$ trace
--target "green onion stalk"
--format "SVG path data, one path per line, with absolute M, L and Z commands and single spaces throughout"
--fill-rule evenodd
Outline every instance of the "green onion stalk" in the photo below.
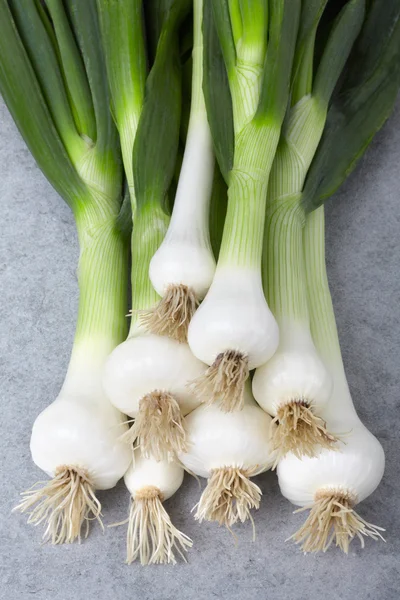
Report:
M 324 363 L 333 383 L 333 393 L 327 405 L 321 407 L 320 416 L 339 440 L 331 448 L 321 447 L 316 457 L 302 456 L 301 460 L 293 453 L 288 453 L 279 463 L 277 471 L 282 494 L 303 511 L 310 510 L 305 523 L 292 537 L 301 547 L 304 552 L 326 551 L 333 542 L 347 554 L 351 541 L 358 539 L 364 548 L 365 538 L 382 539 L 382 529 L 367 521 L 355 511 L 355 507 L 375 490 L 383 475 L 385 459 L 381 445 L 360 421 L 354 408 L 343 364 L 325 264 L 325 240 L 323 203 L 335 192 L 353 169 L 375 135 L 383 125 L 393 110 L 400 86 L 400 4 L 395 0 L 387 3 L 383 12 L 380 0 L 373 0 L 366 5 L 366 15 L 361 32 L 350 55 L 343 74 L 331 101 L 322 137 L 308 173 L 302 193 L 302 206 L 307 216 L 303 233 L 303 247 L 311 332 L 316 351 Z
M 190 1 L 180 0 L 172 3 L 170 9 L 165 13 L 155 59 L 146 84 L 145 98 L 133 149 L 133 167 L 136 199 L 137 205 L 132 236 L 132 317 L 130 330 L 127 340 L 114 350 L 107 361 L 103 381 L 104 388 L 113 405 L 136 421 L 123 438 L 127 445 L 137 442 L 145 458 L 174 461 L 178 452 L 186 450 L 186 436 L 182 417 L 198 405 L 198 401 L 187 385 L 188 380 L 196 377 L 204 372 L 204 365 L 193 356 L 187 344 L 167 336 L 148 332 L 146 316 L 161 298 L 151 287 L 148 271 L 151 259 L 163 241 L 170 219 L 167 208 L 169 192 L 175 169 L 179 140 L 181 111 L 181 70 L 179 46 L 179 36 L 183 22 L 190 12 Z
M 28 522 L 45 525 L 44 539 L 56 544 L 81 539 L 82 531 L 87 535 L 90 520 L 96 518 L 101 524 L 101 506 L 95 491 L 112 488 L 124 474 L 131 460 L 130 451 L 118 440 L 125 427 L 121 414 L 108 402 L 101 385 L 101 376 L 107 355 L 126 335 L 125 313 L 127 297 L 128 241 L 120 214 L 122 185 L 119 140 L 109 110 L 109 96 L 95 3 L 91 0 L 86 2 L 49 0 L 45 5 L 24 0 L 0 0 L 0 91 L 20 131 L 39 166 L 49 181 L 72 209 L 76 222 L 80 251 L 78 268 L 79 304 L 75 337 L 66 378 L 57 399 L 40 413 L 33 426 L 31 441 L 32 461 L 51 478 L 42 486 L 37 485 L 24 493 L 18 509 L 29 514 Z
M 310 22 L 309 7 L 305 5 L 297 47 L 298 58 L 294 63 L 300 66 L 294 72 L 291 106 L 286 117 L 271 173 L 268 190 L 264 253 L 264 286 L 269 305 L 279 325 L 280 337 L 279 346 L 274 356 L 256 370 L 253 381 L 253 392 L 257 401 L 274 419 L 276 426 L 273 432 L 273 444 L 276 451 L 276 463 L 290 451 L 299 457 L 312 456 L 322 447 L 330 448 L 336 445 L 337 439 L 327 429 L 321 411 L 330 401 L 333 386 L 331 376 L 316 350 L 311 334 L 302 243 L 305 214 L 302 202 L 302 192 L 305 180 L 325 127 L 330 99 L 362 25 L 365 13 L 364 0 L 351 0 L 344 7 L 333 24 L 317 68 L 314 63 L 314 48 L 321 11 L 314 10 L 312 26 L 304 32 L 304 23 Z
M 218 401 L 225 412 L 242 409 L 244 400 L 244 385 L 250 370 L 266 362 L 276 350 L 279 338 L 277 325 L 266 302 L 262 287 L 261 266 L 266 198 L 269 177 L 287 104 L 291 69 L 300 11 L 300 2 L 258 0 L 227 2 L 209 1 L 205 3 L 204 28 L 207 33 L 209 48 L 213 48 L 214 57 L 207 57 L 205 88 L 207 109 L 218 160 L 228 185 L 228 206 L 216 272 L 208 294 L 191 321 L 188 338 L 191 349 L 195 356 L 210 366 L 205 375 L 194 381 L 192 386 L 199 399 L 208 404 Z M 220 55 L 224 63 L 227 91 L 220 90 L 213 64 Z M 223 97 L 226 101 L 222 115 L 218 106 Z M 219 45 L 212 36 L 218 36 Z
M 139 558 L 142 564 L 147 564 L 176 562 L 175 551 L 184 558 L 183 552 L 191 546 L 191 540 L 174 527 L 162 503 L 178 490 L 183 480 L 183 468 L 174 460 L 177 451 L 185 446 L 186 436 L 182 423 L 181 404 L 191 402 L 182 375 L 185 371 L 185 359 L 196 375 L 202 366 L 191 354 L 187 346 L 165 336 L 148 333 L 143 323 L 143 312 L 152 308 L 160 299 L 149 278 L 150 261 L 164 238 L 170 219 L 167 208 L 169 191 L 175 170 L 179 142 L 181 95 L 181 70 L 179 48 L 180 28 L 190 9 L 190 1 L 178 0 L 171 3 L 160 19 L 161 25 L 155 57 L 147 80 L 143 105 L 133 146 L 132 162 L 136 206 L 132 236 L 132 298 L 131 323 L 128 338 L 113 351 L 107 360 L 103 377 L 103 386 L 112 403 L 135 421 L 121 439 L 126 447 L 135 453 L 134 461 L 124 477 L 131 499 L 127 531 L 127 562 L 131 563 Z
M 174 338 L 186 344 L 188 326 L 200 300 L 203 299 L 211 284 L 215 270 L 215 259 L 211 248 L 209 221 L 215 159 L 202 86 L 203 82 L 203 0 L 194 0 L 193 9 L 192 84 L 190 98 L 190 113 L 184 151 L 170 224 L 163 242 L 151 261 L 150 268 L 150 278 L 155 288 L 162 298 L 159 304 L 147 314 L 146 324 L 149 331 Z
M 278 466 L 279 482 L 283 495 L 300 508 L 298 512 L 309 510 L 306 521 L 292 537 L 295 542 L 300 544 L 304 552 L 326 551 L 333 542 L 347 555 L 351 541 L 357 538 L 364 548 L 365 538 L 382 539 L 383 529 L 365 520 L 354 508 L 373 493 L 381 481 L 384 472 L 385 458 L 382 446 L 360 420 L 354 408 L 343 364 L 334 313 L 327 276 L 325 261 L 324 208 L 320 207 L 308 216 L 304 230 L 304 252 L 312 336 L 316 347 L 334 381 L 333 399 L 323 410 L 322 414 L 331 430 L 342 433 L 343 439 L 339 448 L 323 448 L 316 458 L 305 457 L 301 461 L 294 455 L 287 456 Z

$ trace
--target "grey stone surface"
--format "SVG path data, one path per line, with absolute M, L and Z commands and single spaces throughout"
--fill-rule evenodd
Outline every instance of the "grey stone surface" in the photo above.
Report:
M 72 215 L 39 171 L 19 135 L 5 107 L 0 104 L 0 196 L 1 200 L 0 299 L 1 328 L 0 363 L 1 432 L 0 441 L 1 473 L 0 498 L 0 599 L 13 600 L 118 599 L 208 600 L 213 598 L 235 600 L 255 598 L 284 600 L 322 599 L 373 599 L 390 600 L 399 597 L 400 573 L 400 478 L 398 472 L 399 451 L 400 327 L 399 318 L 400 276 L 400 107 L 376 140 L 357 171 L 327 207 L 327 231 L 329 274 L 347 371 L 356 407 L 363 421 L 381 441 L 387 454 L 387 468 L 381 487 L 359 507 L 364 518 L 387 528 L 387 544 L 368 540 L 363 551 L 355 541 L 347 558 L 333 547 L 326 555 L 303 556 L 297 547 L 284 541 L 301 523 L 302 516 L 292 514 L 292 506 L 280 496 L 275 475 L 269 473 L 257 479 L 264 493 L 261 509 L 256 516 L 257 540 L 252 544 L 250 525 L 237 527 L 237 545 L 229 533 L 211 524 L 197 525 L 190 513 L 200 494 L 195 480 L 187 478 L 180 492 L 167 503 L 174 522 L 195 541 L 187 565 L 145 567 L 125 565 L 125 529 L 107 529 L 104 536 L 95 525 L 88 539 L 80 545 L 57 547 L 40 545 L 42 530 L 26 525 L 26 517 L 9 513 L 22 491 L 44 476 L 31 462 L 29 448 L 30 429 L 37 414 L 56 397 L 66 371 L 72 339 L 78 298 L 75 272 L 78 250 Z M 114 490 L 100 495 L 107 523 L 125 518 L 129 499 L 122 483 Z

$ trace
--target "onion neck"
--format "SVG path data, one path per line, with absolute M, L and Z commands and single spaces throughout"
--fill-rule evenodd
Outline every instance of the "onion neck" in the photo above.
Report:
M 104 362 L 110 353 L 125 337 L 127 325 L 126 317 L 128 288 L 128 244 L 116 226 L 117 216 L 111 213 L 105 216 L 104 211 L 99 212 L 93 209 L 76 214 L 80 253 L 78 268 L 79 301 L 77 322 L 74 342 L 67 374 L 63 387 L 63 392 L 82 394 L 91 393 L 102 395 L 100 381 Z
M 303 229 L 305 222 L 305 216 L 301 204 L 301 193 L 308 170 L 322 134 L 326 114 L 315 98 L 307 94 L 292 107 L 282 130 L 282 134 L 271 171 L 268 190 L 267 211 L 267 225 L 265 229 L 265 245 L 264 276 L 267 298 L 272 311 L 280 325 L 289 320 L 309 326 L 308 302 L 303 251 Z
M 264 281 L 268 303 L 280 326 L 290 321 L 307 327 L 309 322 L 306 281 L 305 277 L 302 238 L 304 219 L 299 202 L 299 195 L 285 197 L 276 202 L 270 204 L 267 211 L 267 222 L 265 233 Z
M 234 165 L 229 177 L 228 200 L 228 205 L 218 264 L 218 267 L 227 266 L 260 270 L 264 231 L 266 199 L 269 175 L 279 138 L 280 128 L 273 124 L 268 126 L 249 123 L 235 141 L 235 154 Z

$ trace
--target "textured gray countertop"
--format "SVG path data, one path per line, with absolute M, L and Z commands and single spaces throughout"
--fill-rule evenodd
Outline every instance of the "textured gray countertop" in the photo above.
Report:
M 268 473 L 257 478 L 265 496 L 256 518 L 257 538 L 253 544 L 250 525 L 236 527 L 238 544 L 227 531 L 213 524 L 197 524 L 190 513 L 200 494 L 196 481 L 187 477 L 180 491 L 166 504 L 175 524 L 195 540 L 187 565 L 146 567 L 125 564 L 125 527 L 109 529 L 104 534 L 94 525 L 89 538 L 81 544 L 59 547 L 40 545 L 42 530 L 27 525 L 25 516 L 10 514 L 20 492 L 44 476 L 31 462 L 29 448 L 30 431 L 36 415 L 56 397 L 64 378 L 73 337 L 78 295 L 75 269 L 79 251 L 72 215 L 38 169 L 18 133 L 4 105 L 0 103 L 0 192 L 1 204 L 0 269 L 0 358 L 1 436 L 0 537 L 1 571 L 0 598 L 12 600 L 120 599 L 207 600 L 212 598 L 242 600 L 253 598 L 296 600 L 324 598 L 362 600 L 367 598 L 385 600 L 399 598 L 400 570 L 400 478 L 398 469 L 400 452 L 399 417 L 400 369 L 400 106 L 373 144 L 360 166 L 327 207 L 327 252 L 330 281 L 350 386 L 359 416 L 385 447 L 387 462 L 385 477 L 378 490 L 359 507 L 365 519 L 387 528 L 387 544 L 368 539 L 363 551 L 355 541 L 347 558 L 333 547 L 325 555 L 305 556 L 287 539 L 298 527 L 304 516 L 292 514 L 293 507 L 280 496 L 275 474 Z M 122 482 L 113 490 L 100 494 L 107 523 L 125 519 L 130 498 Z

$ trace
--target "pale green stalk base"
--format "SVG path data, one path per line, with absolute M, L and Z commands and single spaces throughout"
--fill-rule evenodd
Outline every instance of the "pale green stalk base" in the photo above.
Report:
M 311 328 L 313 339 L 326 364 L 333 366 L 336 372 L 341 372 L 342 379 L 346 379 L 344 371 L 339 339 L 326 269 L 325 258 L 325 230 L 324 207 L 322 206 L 308 215 L 304 231 L 304 252 L 306 268 L 306 278 L 311 319 Z
M 80 397 L 88 396 L 93 404 L 105 402 L 101 387 L 101 374 L 107 356 L 125 337 L 128 270 L 128 256 L 127 245 L 115 225 L 116 219 L 95 215 L 93 210 L 77 215 L 77 225 L 81 250 L 78 269 L 78 278 L 80 293 L 78 314 L 75 338 L 68 370 L 62 390 L 63 396 Z M 88 534 L 90 520 L 97 519 L 101 525 L 101 506 L 95 494 L 95 488 L 87 473 L 74 465 L 59 465 L 53 479 L 39 488 L 35 486 L 23 494 L 24 500 L 15 509 L 30 513 L 28 523 L 45 525 L 44 541 L 49 541 L 54 544 L 71 543 L 76 539 L 81 540 L 81 530 L 85 526 L 85 538 Z
M 225 266 L 233 266 L 257 269 L 261 267 L 261 259 L 264 229 L 266 198 L 269 175 L 279 137 L 279 128 L 272 126 L 268 127 L 249 124 L 242 132 L 236 141 L 234 166 L 231 172 L 228 191 L 228 205 L 218 264 L 218 267 Z
M 80 247 L 80 255 L 78 267 L 78 280 L 80 293 L 75 342 L 79 344 L 80 340 L 104 337 L 110 340 L 110 346 L 115 347 L 124 339 L 126 330 L 126 311 L 128 280 L 128 245 L 116 227 L 116 217 L 91 215 L 88 211 L 77 217 L 77 224 Z
M 303 250 L 303 239 L 302 235 L 305 219 L 301 205 L 301 192 L 307 172 L 321 137 L 325 121 L 325 112 L 313 96 L 306 96 L 292 108 L 287 122 L 284 127 L 271 172 L 268 191 L 267 212 L 267 223 L 265 233 L 265 274 L 264 281 L 268 303 L 279 325 L 289 318 L 307 326 L 309 319 Z

